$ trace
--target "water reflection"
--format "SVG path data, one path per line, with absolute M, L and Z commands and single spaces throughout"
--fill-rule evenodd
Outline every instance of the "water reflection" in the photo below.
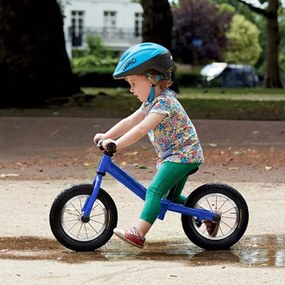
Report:
M 285 235 L 276 236 L 272 235 L 266 235 L 262 236 L 244 237 L 240 242 L 237 249 L 232 251 L 239 255 L 240 261 L 241 263 L 254 266 L 277 267 L 285 267 Z

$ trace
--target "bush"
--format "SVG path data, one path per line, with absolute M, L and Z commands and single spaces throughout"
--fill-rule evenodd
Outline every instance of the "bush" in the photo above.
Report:
M 79 83 L 81 87 L 113 87 L 111 88 L 118 87 L 126 88 L 128 87 L 128 83 L 124 80 L 115 80 L 112 75 L 114 69 L 113 68 L 112 72 L 105 72 L 102 70 L 98 72 L 78 73 L 76 75 L 78 79 Z
M 78 72 L 79 70 L 75 73 L 79 81 L 80 86 L 83 87 L 128 87 L 128 83 L 124 80 L 114 80 L 112 75 L 114 71 L 115 67 L 110 67 L 103 66 L 99 67 L 94 67 L 89 69 L 82 70 Z M 197 74 L 187 73 L 183 73 L 175 72 L 174 78 L 173 78 L 175 85 L 178 85 L 178 87 L 198 87 L 202 86 L 203 81 L 201 76 Z
M 202 77 L 201 75 L 193 73 L 184 73 L 176 72 L 175 75 L 174 80 L 177 85 L 183 87 L 198 87 L 202 86 L 202 81 L 203 83 Z

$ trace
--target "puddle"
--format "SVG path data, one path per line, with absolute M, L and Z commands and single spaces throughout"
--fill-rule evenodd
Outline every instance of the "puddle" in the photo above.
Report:
M 51 260 L 61 262 L 74 264 L 98 261 L 123 261 L 148 260 L 183 263 L 189 266 L 222 265 L 229 265 L 263 267 L 285 267 L 285 235 L 265 235 L 261 236 L 246 236 L 230 250 L 220 251 L 205 251 L 197 247 L 190 243 L 168 242 L 170 243 L 153 242 L 148 244 L 145 249 L 141 250 L 126 245 L 116 239 L 112 239 L 107 245 L 94 252 L 77 253 L 69 250 L 60 245 L 56 240 L 33 237 L 4 237 L 0 238 L 0 259 L 29 260 Z
M 266 235 L 264 236 L 260 236 L 244 237 L 234 249 L 233 251 L 239 256 L 240 262 L 246 264 L 255 266 L 272 267 L 285 267 L 285 235 L 280 235 L 276 236 L 272 235 Z

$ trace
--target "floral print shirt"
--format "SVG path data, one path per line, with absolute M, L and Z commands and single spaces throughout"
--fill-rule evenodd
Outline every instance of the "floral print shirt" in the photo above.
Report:
M 150 113 L 155 113 L 166 114 L 166 117 L 152 130 L 148 134 L 150 140 L 160 160 L 158 162 L 159 164 L 165 161 L 180 163 L 203 163 L 203 151 L 195 128 L 183 107 L 176 98 L 176 92 L 166 89 L 157 97 L 151 102 L 144 102 L 141 107 L 141 111 L 145 117 Z

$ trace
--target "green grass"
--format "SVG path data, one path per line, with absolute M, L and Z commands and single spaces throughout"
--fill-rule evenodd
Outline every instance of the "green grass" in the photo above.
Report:
M 178 96 L 179 100 L 182 104 L 192 119 L 221 119 L 244 120 L 285 120 L 285 93 L 284 89 L 241 89 L 201 88 L 180 88 Z M 54 101 L 44 108 L 38 109 L 0 109 L 0 116 L 63 116 L 84 117 L 121 118 L 127 116 L 137 109 L 141 104 L 136 97 L 131 94 L 127 88 L 81 88 L 84 93 L 73 97 L 68 102 Z
M 216 99 L 239 100 L 285 100 L 285 93 L 284 89 L 273 89 L 251 88 L 246 88 L 242 89 L 234 88 L 180 88 L 178 93 L 179 98 L 204 99 Z M 122 95 L 130 95 L 129 89 L 125 88 L 81 88 L 85 93 L 91 95 L 96 95 L 99 93 L 103 93 L 107 94 L 111 96 Z
M 264 100 L 268 101 L 279 100 L 285 100 L 285 93 L 284 89 L 272 89 L 250 88 L 246 88 L 242 89 L 234 88 L 229 89 L 221 88 L 195 88 L 197 89 L 191 88 L 181 88 L 180 91 L 181 97 L 205 99 L 215 99 L 238 100 L 257 100 L 261 101 Z
M 204 88 L 180 88 L 178 96 L 179 100 L 187 111 L 191 118 L 196 119 L 220 119 L 253 120 L 285 120 L 285 93 L 283 89 L 228 89 L 214 88 L 210 89 Z M 132 111 L 139 107 L 140 103 L 130 93 L 128 89 L 100 88 L 84 88 L 83 90 L 86 94 L 93 95 L 96 99 L 92 100 L 97 102 L 96 107 L 102 109 L 106 109 L 106 116 L 113 116 L 120 117 L 127 116 Z M 113 106 L 111 112 L 108 106 Z

